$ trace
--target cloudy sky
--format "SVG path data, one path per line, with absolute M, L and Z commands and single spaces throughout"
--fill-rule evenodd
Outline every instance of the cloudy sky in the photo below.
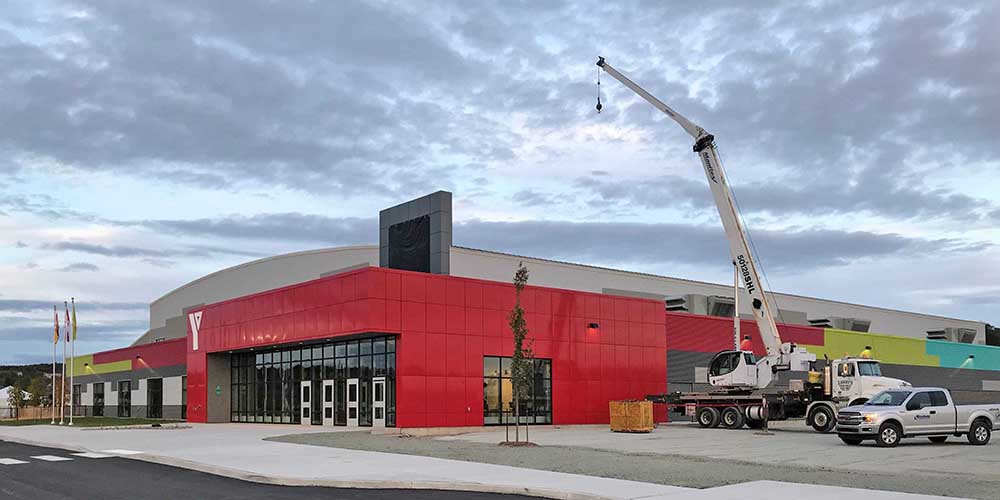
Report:
M 200 275 L 261 256 L 320 247 L 377 242 L 377 210 L 440 188 L 455 192 L 455 244 L 726 283 L 730 275 L 726 240 L 689 137 L 606 75 L 602 80 L 604 113 L 594 112 L 598 54 L 715 135 L 733 186 L 774 290 L 999 323 L 1000 308 L 1000 2 L 944 2 L 791 2 L 758 9 L 744 2 L 401 2 L 75 2 L 12 0 L 0 14 L 0 363 L 48 361 L 51 305 L 75 296 L 80 302 L 81 352 L 125 345 L 147 328 L 147 302 Z

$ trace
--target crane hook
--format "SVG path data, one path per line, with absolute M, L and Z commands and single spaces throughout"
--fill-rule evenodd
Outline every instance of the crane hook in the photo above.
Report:
M 600 79 L 600 69 L 598 69 L 597 76 L 597 100 L 596 109 L 598 113 L 601 113 L 603 106 L 601 102 Z

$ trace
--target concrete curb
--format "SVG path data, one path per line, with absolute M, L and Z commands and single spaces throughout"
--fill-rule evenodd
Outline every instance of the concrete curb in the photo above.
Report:
M 413 489 L 459 491 L 506 494 L 513 494 L 560 500 L 607 500 L 611 497 L 576 492 L 527 487 L 520 487 L 474 482 L 444 482 L 420 480 L 413 481 L 397 480 L 376 481 L 372 480 L 341 480 L 314 478 L 306 479 L 264 475 L 226 467 L 216 466 L 165 456 L 145 453 L 134 455 L 121 455 L 116 457 L 181 468 L 214 475 L 263 484 L 283 486 L 311 486 L 358 489 Z M 0 439 L 31 446 L 62 449 L 75 452 L 95 452 L 100 451 L 73 446 L 40 442 L 16 437 L 4 436 Z

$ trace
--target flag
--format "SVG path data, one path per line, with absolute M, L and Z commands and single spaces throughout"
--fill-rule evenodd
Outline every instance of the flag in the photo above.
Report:
M 57 309 L 55 305 L 53 305 L 54 319 L 54 335 L 53 340 L 54 344 L 58 344 L 59 338 L 59 323 Z
M 65 327 L 64 327 L 67 343 L 70 339 L 70 317 L 68 308 L 68 304 L 64 301 L 65 313 Z
M 72 339 L 75 343 L 77 336 L 77 321 L 75 307 L 75 299 L 71 298 L 72 306 L 72 327 L 71 325 L 72 333 Z

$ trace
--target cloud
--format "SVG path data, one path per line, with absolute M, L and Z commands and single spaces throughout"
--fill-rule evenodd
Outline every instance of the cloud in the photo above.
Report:
M 58 269 L 58 271 L 65 272 L 78 272 L 82 271 L 95 272 L 101 270 L 98 266 L 90 263 L 80 262 L 76 262 L 68 265 L 62 268 Z
M 53 305 L 60 305 L 64 300 L 20 299 L 0 299 L 0 313 L 21 313 L 45 311 L 51 311 Z M 140 311 L 148 309 L 148 304 L 140 302 L 95 302 L 86 301 L 77 303 L 77 311 Z
M 990 211 L 995 206 L 991 201 L 945 190 L 912 185 L 895 186 L 882 176 L 873 176 L 854 184 L 833 180 L 800 187 L 776 182 L 747 184 L 732 187 L 741 208 L 748 214 L 765 213 L 780 216 L 796 215 L 823 216 L 863 212 L 896 220 L 918 219 L 925 221 L 939 218 L 965 222 L 986 221 L 995 218 L 1000 208 Z M 714 213 L 715 207 L 707 182 L 674 175 L 667 175 L 648 179 L 626 179 L 601 176 L 580 177 L 574 181 L 574 185 L 588 192 L 591 206 L 602 207 L 613 205 L 649 208 L 678 208 L 702 210 Z
M 511 200 L 516 204 L 528 207 L 551 205 L 557 203 L 556 196 L 550 195 L 531 189 L 525 189 L 517 192 L 512 195 Z
M 136 247 L 125 245 L 104 245 L 75 241 L 62 241 L 50 243 L 41 243 L 40 248 L 57 251 L 66 251 L 84 253 L 107 257 L 126 258 L 140 257 L 155 258 L 160 258 L 180 256 L 193 257 L 206 257 L 215 254 L 226 254 L 257 257 L 263 253 L 233 248 L 205 245 L 193 245 L 186 248 L 164 249 L 155 249 Z
M 468 221 L 456 224 L 455 235 L 456 244 L 529 256 L 567 260 L 580 263 L 601 263 L 612 265 L 679 263 L 688 264 L 720 264 L 730 260 L 727 243 L 721 229 L 715 226 L 664 223 L 659 224 L 546 221 L 498 222 Z M 981 251 L 991 244 L 947 239 L 931 240 L 871 232 L 810 229 L 812 230 L 760 231 L 754 233 L 756 247 L 768 269 L 798 274 L 822 267 L 839 266 L 863 259 L 877 259 L 933 251 L 939 254 Z
M 126 221 L 119 224 L 128 226 L 139 227 L 162 233 L 202 237 L 206 236 L 237 239 L 286 240 L 333 243 L 344 245 L 370 243 L 378 239 L 378 225 L 376 220 L 372 218 L 336 217 L 290 212 L 286 213 L 260 214 L 251 216 L 233 215 L 216 218 Z
M 457 245 L 586 263 L 647 264 L 665 262 L 696 264 L 726 262 L 729 258 L 725 235 L 718 226 L 677 223 L 577 222 L 554 220 L 536 220 L 511 222 L 469 220 L 455 222 L 454 237 Z M 785 230 L 759 230 L 752 233 L 758 248 L 769 268 L 801 273 L 813 268 L 844 265 L 859 259 L 874 259 L 925 252 L 942 254 L 975 252 L 990 247 L 991 243 L 945 238 L 929 239 L 903 236 L 898 234 L 820 229 L 789 229 Z M 160 232 L 167 231 L 182 236 L 221 237 L 241 239 L 277 240 L 289 242 L 317 242 L 335 246 L 350 244 L 372 244 L 377 242 L 376 219 L 343 218 L 293 213 L 249 216 L 232 216 L 214 219 L 141 221 L 134 224 Z
M 424 171 L 433 168 L 435 154 L 510 157 L 508 144 L 481 118 L 449 112 L 431 96 L 416 98 L 416 89 L 460 88 L 461 80 L 475 74 L 478 64 L 463 59 L 426 23 L 415 23 L 393 9 L 352 2 L 277 5 L 251 1 L 234 10 L 195 2 L 147 5 L 142 8 L 115 3 L 84 6 L 85 16 L 39 20 L 33 27 L 59 40 L 12 38 L 0 47 L 0 67 L 4 68 L 5 97 L 0 97 L 0 123 L 8 124 L 0 144 L 18 154 L 23 165 L 37 158 L 51 159 L 85 171 L 101 171 L 223 190 L 251 183 L 325 193 L 334 190 L 343 194 L 409 194 L 423 182 L 441 179 Z M 32 67 L 30 74 L 15 69 Z
M 81 324 L 78 329 L 78 337 L 85 337 L 90 341 L 111 341 L 120 342 L 131 341 L 148 328 L 148 320 L 121 320 L 112 322 L 93 324 Z M 53 325 L 38 325 L 10 326 L 0 326 L 0 341 L 7 342 L 36 342 L 40 339 L 52 339 L 53 331 Z

